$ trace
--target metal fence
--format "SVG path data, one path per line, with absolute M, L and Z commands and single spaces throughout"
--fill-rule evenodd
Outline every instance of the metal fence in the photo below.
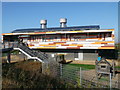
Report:
M 66 82 L 73 83 L 71 84 L 77 85 L 79 83 L 80 79 L 80 68 L 78 67 L 68 65 L 64 64 L 60 64 L 60 78 L 64 80 Z
M 46 70 L 48 71 L 46 71 L 47 73 L 47 74 L 51 75 L 56 78 L 60 78 L 59 79 L 64 81 L 64 82 L 72 84 L 74 87 L 87 88 L 118 88 L 118 79 L 114 80 L 116 79 L 112 78 L 112 74 L 108 75 L 106 75 L 103 77 L 100 78 L 102 79 L 98 79 L 97 80 L 96 75 L 95 69 L 88 69 L 76 66 L 75 66 L 68 64 L 60 64 L 53 62 L 51 63 L 46 63 L 48 64 L 44 63 L 43 66 L 44 64 L 44 71 Z M 47 64 L 47 69 L 45 67 Z
M 92 70 L 87 70 L 89 69 L 74 66 L 67 64 L 69 65 L 61 64 L 60 65 L 60 77 L 66 81 L 67 82 L 74 83 L 72 84 L 77 86 L 79 85 L 80 87 L 91 88 L 117 88 L 118 86 L 118 79 L 114 80 L 113 78 L 112 80 L 112 74 L 103 76 L 103 77 L 100 78 L 102 79 L 97 79 L 96 76 L 95 70 L 91 69 Z

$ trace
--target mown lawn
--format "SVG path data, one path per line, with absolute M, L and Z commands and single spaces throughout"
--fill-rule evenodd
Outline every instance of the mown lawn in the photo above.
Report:
M 90 69 L 95 69 L 95 65 L 82 64 L 69 64 L 70 66 L 74 66 L 83 68 Z M 119 68 L 120 70 L 120 66 L 115 66 L 115 68 Z
M 68 64 L 71 66 L 80 67 L 87 70 L 91 69 L 95 69 L 95 65 L 91 65 L 83 64 Z
M 120 70 L 120 66 L 115 66 L 115 68 Z

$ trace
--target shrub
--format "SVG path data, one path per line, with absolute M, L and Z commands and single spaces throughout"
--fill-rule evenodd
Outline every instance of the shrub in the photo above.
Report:
M 13 64 L 9 64 L 3 65 L 3 69 L 2 74 L 3 72 L 2 76 L 3 74 L 3 88 L 47 88 L 45 89 L 50 88 L 66 88 L 75 87 L 70 84 L 68 84 L 59 79 L 46 75 L 42 74 L 40 70 L 41 69 L 39 65 L 41 65 L 41 64 L 36 62 L 30 61 L 26 61 L 22 62 Z M 33 68 L 35 67 L 35 69 L 31 69 Z M 9 83 L 7 82 L 8 80 L 9 82 Z M 29 67 L 31 68 L 28 68 Z

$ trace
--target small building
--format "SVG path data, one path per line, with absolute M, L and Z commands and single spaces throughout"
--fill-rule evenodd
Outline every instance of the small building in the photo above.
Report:
M 103 59 L 99 61 L 97 60 L 95 61 L 96 67 L 96 73 L 99 78 L 103 75 L 110 75 L 110 72 L 114 77 L 115 75 L 115 62 L 113 60 L 112 63 L 109 62 L 105 59 Z
M 65 59 L 68 60 L 96 60 L 98 56 L 99 55 L 106 58 L 115 58 L 115 48 L 114 29 L 100 29 L 100 26 L 98 25 L 81 26 L 77 26 L 67 27 L 66 22 L 67 24 L 67 19 L 64 18 L 60 19 L 60 27 L 57 27 L 47 28 L 47 20 L 40 20 L 41 28 L 37 28 L 19 29 L 12 31 L 14 32 L 8 33 L 4 33 L 2 34 L 3 38 L 3 45 L 8 45 L 9 48 L 12 44 L 13 43 L 18 41 L 18 38 L 22 38 L 24 42 L 28 44 L 29 48 L 42 51 L 43 52 L 51 54 L 51 56 L 55 56 L 53 55 L 63 53 L 65 54 Z M 4 47 L 6 46 L 2 46 Z

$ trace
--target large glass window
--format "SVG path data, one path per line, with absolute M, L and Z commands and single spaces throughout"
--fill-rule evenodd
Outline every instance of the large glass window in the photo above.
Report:
M 48 34 L 42 35 L 31 35 L 29 39 L 29 40 L 34 41 L 79 41 L 89 39 L 89 40 L 99 38 L 104 38 L 111 37 L 111 34 L 113 33 L 109 32 L 98 32 L 100 33 L 97 32 L 95 33 L 77 33 L 63 34 L 56 34 L 46 35 Z

